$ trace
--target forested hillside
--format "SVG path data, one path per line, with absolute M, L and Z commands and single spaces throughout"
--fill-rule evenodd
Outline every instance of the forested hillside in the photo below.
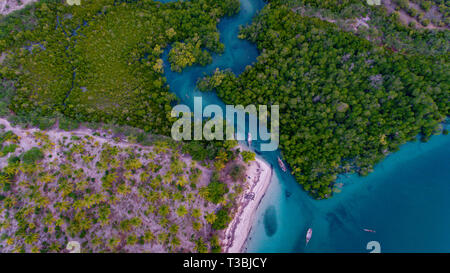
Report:
M 170 44 L 178 40 L 170 54 L 174 69 L 179 70 L 194 63 L 207 64 L 211 61 L 210 52 L 222 52 L 225 46 L 220 43 L 216 25 L 220 17 L 236 13 L 239 9 L 239 0 L 216 0 L 212 1 L 200 0 L 164 4 L 154 1 L 133 1 L 97 0 L 84 2 L 79 6 L 69 6 L 56 1 L 43 1 L 23 11 L 25 17 L 13 15 L 1 23 L 8 27 L 0 33 L 0 52 L 6 52 L 0 73 L 5 90 L 5 80 L 13 81 L 15 87 L 12 95 L 5 99 L 11 99 L 10 109 L 20 116 L 25 115 L 53 116 L 60 113 L 77 121 L 87 121 L 125 124 L 145 129 L 156 133 L 167 134 L 171 125 L 168 116 L 170 112 L 170 103 L 177 99 L 169 92 L 162 74 L 163 70 L 161 56 L 163 50 Z M 25 25 L 21 18 L 29 18 Z
M 201 90 L 214 90 L 228 104 L 280 104 L 281 147 L 283 156 L 291 167 L 297 181 L 316 198 L 325 198 L 331 196 L 335 180 L 340 173 L 354 172 L 365 175 L 372 171 L 372 167 L 389 153 L 397 150 L 400 144 L 415 139 L 419 133 L 424 141 L 433 134 L 442 132 L 440 124 L 448 116 L 450 107 L 448 54 L 446 50 L 439 55 L 399 54 L 343 30 L 335 24 L 317 18 L 299 15 L 296 8 L 285 5 L 284 1 L 270 1 L 250 26 L 242 30 L 241 37 L 256 43 L 261 53 L 256 64 L 237 77 L 231 71 L 219 71 L 199 82 Z M 303 1 L 313 5 L 338 11 L 343 10 L 345 6 L 337 6 L 335 1 Z

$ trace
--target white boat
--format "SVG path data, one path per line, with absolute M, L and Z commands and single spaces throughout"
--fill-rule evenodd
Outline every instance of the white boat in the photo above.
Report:
M 375 230 L 367 229 L 363 229 L 363 231 L 367 232 L 376 233 L 376 231 Z
M 287 171 L 287 169 L 280 157 L 278 157 L 278 163 L 281 169 L 285 172 Z
M 312 230 L 313 229 L 309 228 L 306 235 L 306 245 L 308 244 L 312 236 Z
M 251 133 L 248 133 L 248 138 L 247 139 L 249 147 L 250 146 L 252 145 L 252 137 Z

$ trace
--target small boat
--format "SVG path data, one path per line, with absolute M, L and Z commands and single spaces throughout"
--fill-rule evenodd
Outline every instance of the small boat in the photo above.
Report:
M 247 141 L 249 146 L 253 145 L 252 144 L 252 137 L 251 133 L 248 133 L 248 136 Z
M 363 231 L 367 232 L 376 233 L 376 231 L 375 230 L 367 229 L 363 229 Z
M 287 169 L 280 157 L 278 157 L 278 163 L 281 169 L 285 172 L 287 171 Z
M 309 228 L 306 235 L 306 244 L 305 244 L 306 246 L 309 242 L 312 236 L 312 230 L 313 229 Z

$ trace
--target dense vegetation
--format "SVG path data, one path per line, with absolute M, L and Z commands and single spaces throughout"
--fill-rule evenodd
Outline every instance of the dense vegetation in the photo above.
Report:
M 448 116 L 450 108 L 448 53 L 434 57 L 418 55 L 403 55 L 375 46 L 371 42 L 341 30 L 338 26 L 316 18 L 302 16 L 281 1 L 275 0 L 268 4 L 250 26 L 242 30 L 241 37 L 256 43 L 261 53 L 256 64 L 237 77 L 231 71 L 219 71 L 199 82 L 199 87 L 203 90 L 215 89 L 226 104 L 280 104 L 281 149 L 284 157 L 291 167 L 298 182 L 316 198 L 325 198 L 331 195 L 337 175 L 341 173 L 354 172 L 364 175 L 372 171 L 373 165 L 385 157 L 389 152 L 397 150 L 400 144 L 415 139 L 419 133 L 424 141 L 433 134 L 441 131 L 439 124 Z M 325 7 L 335 1 L 320 1 L 320 7 Z M 342 7 L 334 9 L 339 11 Z
M 172 62 L 173 69 L 179 71 L 186 66 L 196 63 L 207 64 L 211 59 L 209 51 L 222 52 L 225 46 L 220 43 L 216 25 L 220 17 L 236 13 L 239 9 L 239 0 L 197 0 L 164 4 L 153 1 L 133 1 L 97 0 L 84 2 L 79 6 L 62 5 L 59 1 L 42 1 L 21 13 L 33 19 L 22 26 L 23 21 L 15 15 L 2 19 L 1 25 L 6 25 L 7 29 L 0 31 L 0 52 L 8 51 L 8 55 L 4 61 L 0 73 L 5 85 L 6 79 L 14 81 L 14 94 L 7 99 L 11 100 L 10 109 L 18 115 L 34 115 L 54 117 L 61 113 L 65 116 L 77 121 L 101 122 L 130 125 L 161 134 L 168 134 L 170 126 L 170 104 L 177 98 L 170 93 L 162 75 L 163 69 L 161 54 L 168 45 L 174 43 L 169 58 Z

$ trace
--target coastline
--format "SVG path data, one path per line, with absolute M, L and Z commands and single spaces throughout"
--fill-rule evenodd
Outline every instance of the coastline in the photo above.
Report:
M 241 253 L 249 235 L 255 219 L 257 209 L 268 188 L 273 175 L 273 168 L 266 162 L 259 158 L 255 158 L 248 168 L 246 174 L 247 179 L 246 184 L 246 189 L 241 196 L 238 202 L 238 208 L 232 220 L 225 231 L 222 243 L 224 253 Z M 250 193 L 255 193 L 253 200 L 244 198 Z

